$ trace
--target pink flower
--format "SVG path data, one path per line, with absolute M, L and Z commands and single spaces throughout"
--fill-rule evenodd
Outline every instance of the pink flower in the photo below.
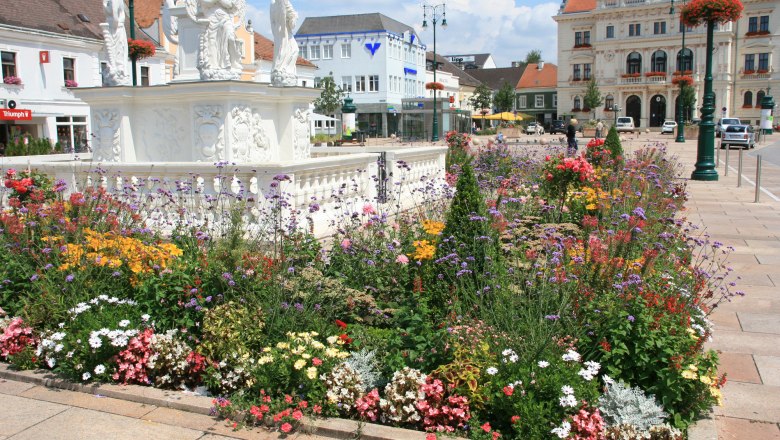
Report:
M 362 209 L 363 214 L 366 215 L 372 215 L 376 213 L 375 209 L 372 204 L 368 203 L 365 203 Z
M 322 365 L 322 360 L 316 357 L 315 356 L 312 360 L 312 364 L 315 366 L 319 366 Z M 306 408 L 306 406 L 302 406 L 302 408 Z M 305 401 L 300 402 L 305 404 Z
M 405 265 L 409 263 L 409 258 L 404 254 L 399 254 L 396 258 L 395 262 Z
M 292 429 L 293 428 L 291 424 L 289 423 L 283 423 L 280 428 L 282 432 L 287 433 L 289 433 Z
M 482 430 L 485 432 L 490 432 L 492 429 L 491 424 L 490 426 L 489 422 L 487 422 L 481 426 Z
M 514 390 L 513 386 L 507 386 L 503 388 L 503 391 L 506 396 L 512 396 Z
M 299 420 L 303 417 L 303 413 L 299 410 L 296 410 L 292 412 L 292 415 L 293 419 L 298 420 Z
M 346 250 L 350 248 L 352 244 L 351 240 L 347 238 L 346 238 L 342 240 L 340 245 L 343 250 Z

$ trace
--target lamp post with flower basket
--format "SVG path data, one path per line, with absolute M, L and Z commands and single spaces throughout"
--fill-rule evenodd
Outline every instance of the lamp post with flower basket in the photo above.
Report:
M 678 133 L 675 141 L 678 143 L 685 143 L 684 130 L 684 117 L 683 90 L 686 85 L 683 81 L 679 81 L 680 88 L 680 92 L 678 96 L 677 114 L 678 114 L 677 122 L 678 128 Z M 682 46 L 680 56 L 679 68 L 681 75 L 685 73 L 686 68 L 686 55 L 685 38 L 687 25 L 681 23 L 682 25 Z M 674 16 L 675 12 L 674 4 L 674 0 L 671 0 L 670 15 Z
M 696 167 L 690 179 L 704 181 L 718 181 L 718 175 L 714 158 L 714 152 L 715 144 L 713 115 L 715 111 L 714 104 L 715 97 L 713 92 L 712 59 L 714 32 L 714 26 L 718 23 L 725 23 L 738 20 L 743 10 L 743 5 L 740 0 L 690 0 L 682 9 L 681 18 L 683 25 L 692 26 L 707 25 L 706 69 L 705 73 L 703 106 L 701 112 L 701 121 L 698 142 Z
M 441 84 L 436 82 L 437 61 L 436 58 L 436 26 L 441 18 L 441 29 L 447 29 L 446 10 L 446 3 L 440 3 L 442 4 L 432 5 L 423 4 L 424 20 L 422 26 L 424 30 L 428 27 L 427 20 L 429 13 L 433 27 L 433 83 L 428 84 Z M 439 134 L 437 108 L 437 94 L 439 89 L 433 89 L 433 121 L 431 141 L 436 143 L 439 139 Z

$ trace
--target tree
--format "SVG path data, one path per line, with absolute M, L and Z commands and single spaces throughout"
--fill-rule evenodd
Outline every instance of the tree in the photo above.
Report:
M 323 90 L 320 97 L 314 101 L 315 111 L 321 114 L 328 115 L 334 114 L 343 104 L 342 98 L 344 94 L 341 88 L 337 86 L 332 76 L 327 76 L 321 82 L 320 86 Z
M 542 54 L 541 50 L 536 50 L 536 49 L 528 52 L 527 54 L 524 62 L 526 65 L 531 64 L 538 64 L 541 60 L 542 62 Z
M 473 96 L 469 100 L 470 104 L 476 113 L 481 113 L 482 109 L 489 109 L 491 105 L 492 101 L 492 91 L 488 85 L 482 82 L 476 89 Z M 484 118 L 482 125 L 484 129 Z
M 515 99 L 515 89 L 507 82 L 505 82 L 496 94 L 494 101 L 496 107 L 499 112 L 507 112 L 513 110 L 513 106 Z
M 595 119 L 596 109 L 603 104 L 604 100 L 598 88 L 595 78 L 591 77 L 591 78 L 587 85 L 584 96 L 583 101 L 583 105 L 588 109 L 592 110 L 593 114 L 593 118 Z
M 696 102 L 696 95 L 694 87 L 688 84 L 682 86 L 681 96 L 683 108 L 683 120 L 690 120 L 691 111 L 694 107 Z

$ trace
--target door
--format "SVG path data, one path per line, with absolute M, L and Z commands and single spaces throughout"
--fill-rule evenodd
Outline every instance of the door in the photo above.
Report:
M 664 96 L 660 95 L 656 95 L 651 98 L 650 107 L 650 118 L 649 125 L 652 127 L 660 127 L 663 123 L 665 119 L 666 115 L 666 100 Z
M 635 128 L 641 127 L 641 98 L 635 95 L 631 95 L 626 99 L 625 112 L 625 116 L 629 116 L 633 118 Z

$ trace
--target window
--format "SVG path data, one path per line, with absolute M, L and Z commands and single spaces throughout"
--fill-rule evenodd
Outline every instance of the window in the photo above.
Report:
M 607 95 L 605 98 L 605 104 L 604 102 L 605 109 L 613 109 L 614 105 L 614 99 L 613 95 Z
M 590 45 L 590 31 L 584 31 L 583 34 L 583 44 L 588 45 Z
M 581 80 L 581 65 L 579 64 L 574 64 L 573 67 L 573 80 L 577 81 L 580 80 Z
M 150 85 L 149 76 L 149 67 L 147 66 L 141 66 L 140 68 L 141 84 L 143 86 L 148 86 Z
M 369 77 L 369 91 L 372 92 L 379 92 L 379 76 L 377 75 L 373 75 Z
M 71 58 L 63 57 L 63 73 L 65 81 L 75 81 L 75 59 Z
M 18 76 L 16 66 L 16 53 L 12 52 L 0 52 L 0 57 L 2 64 L 2 77 Z
M 746 54 L 745 56 L 744 71 L 751 71 L 751 72 L 755 70 L 755 54 Z
M 633 52 L 628 55 L 627 60 L 626 72 L 630 74 L 640 74 L 642 67 L 642 61 L 641 56 L 638 52 Z
M 351 44 L 349 43 L 343 43 L 341 46 L 341 58 L 351 58 Z
M 333 57 L 333 47 L 332 43 L 327 45 L 323 45 L 323 59 L 332 59 Z
M 364 76 L 356 76 L 355 91 L 355 92 L 360 93 L 365 92 L 366 90 L 366 77 Z
M 579 96 L 575 96 L 574 101 L 574 109 L 576 110 L 580 110 L 581 108 L 581 100 Z
M 684 26 L 682 22 L 680 22 L 679 29 L 679 31 L 680 33 L 685 32 L 692 32 L 693 29 L 692 26 Z
M 575 47 L 578 47 L 582 45 L 582 32 L 575 32 Z
M 523 95 L 518 97 L 518 107 L 521 108 L 527 108 L 527 96 Z
M 766 16 L 760 16 L 759 32 L 769 32 L 769 17 L 768 15 Z
M 655 35 L 666 34 L 666 22 L 654 22 L 654 33 Z
M 312 45 L 314 46 L 310 46 L 310 58 L 308 58 L 312 60 L 316 60 L 320 59 L 320 46 L 318 45 Z
M 315 77 L 314 80 L 314 88 L 321 88 L 322 86 L 322 78 L 320 77 Z
M 768 72 L 769 68 L 769 53 L 760 53 L 758 57 L 758 70 L 764 72 L 764 71 Z
M 758 31 L 758 23 L 759 17 L 749 17 L 748 31 L 749 33 L 753 33 Z
M 760 107 L 762 101 L 765 96 L 765 92 L 763 91 L 758 91 L 756 94 L 756 102 L 755 106 L 758 107 Z
M 345 93 L 351 93 L 353 89 L 352 78 L 351 76 L 344 76 L 342 77 L 341 88 Z
M 676 70 L 681 71 L 692 71 L 693 61 L 693 54 L 692 50 L 686 48 L 684 55 L 682 51 L 678 51 L 677 58 L 677 63 Z
M 613 25 L 610 25 L 606 26 L 606 38 L 610 39 L 613 38 L 614 38 L 614 27 Z
M 589 64 L 583 64 L 583 73 L 584 71 L 583 79 L 587 81 L 591 79 L 591 64 L 587 63 Z
M 744 93 L 743 107 L 752 107 L 752 92 L 748 91 Z
M 640 36 L 641 34 L 641 24 L 637 23 L 633 24 L 629 24 L 629 36 Z
M 544 95 L 535 95 L 535 108 L 544 108 Z
M 667 57 L 666 52 L 660 50 L 653 53 L 651 61 L 652 65 L 652 72 L 666 72 L 667 70 L 666 65 L 667 67 Z
M 555 93 L 552 95 L 553 99 L 553 108 L 557 108 L 558 102 L 557 98 L 557 94 Z
M 62 147 L 63 151 L 68 152 L 82 152 L 87 151 L 87 127 L 86 116 L 61 116 L 56 118 L 56 123 L 57 141 Z
M 105 62 L 101 62 L 100 65 L 101 79 L 101 83 L 103 87 L 109 86 L 108 74 L 108 64 Z

